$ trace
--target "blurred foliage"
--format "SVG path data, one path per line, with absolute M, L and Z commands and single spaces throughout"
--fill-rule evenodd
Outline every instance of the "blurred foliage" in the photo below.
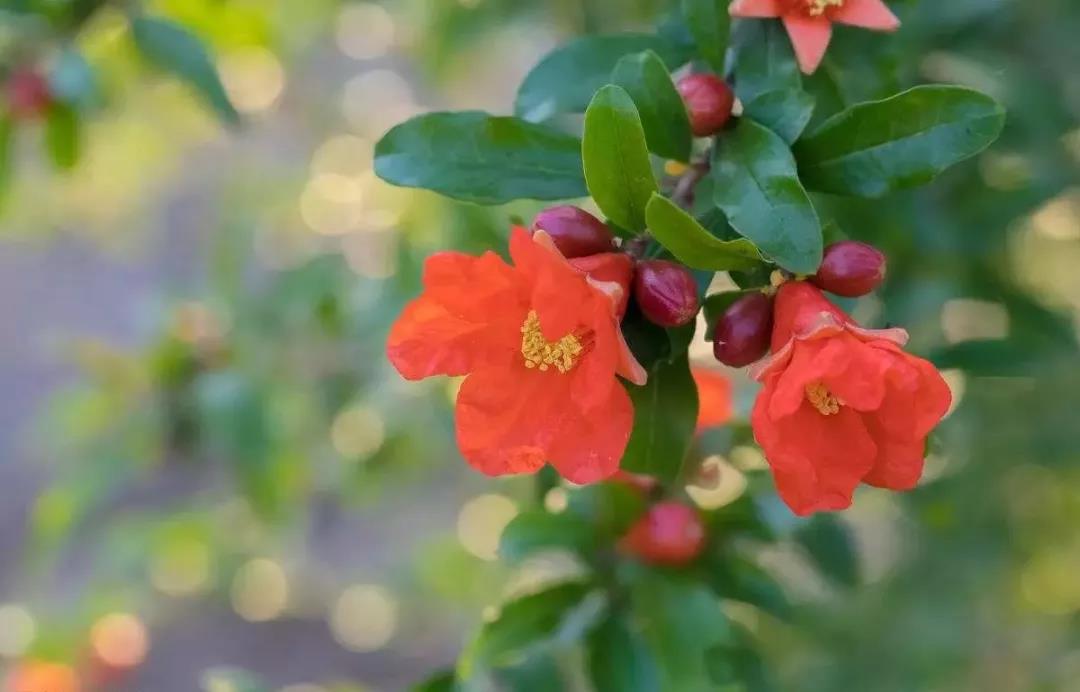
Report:
M 427 632 L 456 644 L 480 608 L 581 572 L 564 558 L 496 566 L 469 532 L 415 539 L 425 508 L 448 489 L 457 505 L 480 487 L 456 457 L 449 412 L 453 383 L 402 384 L 382 361 L 387 324 L 418 287 L 421 260 L 436 246 L 473 251 L 501 247 L 510 216 L 530 216 L 535 204 L 485 209 L 388 188 L 370 175 L 372 140 L 418 108 L 486 103 L 505 110 L 519 78 L 547 48 L 581 33 L 645 28 L 671 8 L 667 1 L 385 2 L 394 29 L 384 53 L 366 55 L 374 13 L 351 43 L 345 6 L 326 0 L 159 0 L 143 8 L 193 32 L 216 58 L 224 88 L 245 121 L 239 132 L 225 132 L 198 94 L 136 55 L 122 15 L 110 2 L 93 14 L 67 14 L 88 3 L 0 2 L 0 63 L 6 74 L 18 44 L 48 34 L 50 51 L 19 60 L 49 66 L 52 86 L 81 117 L 81 155 L 73 161 L 70 124 L 20 126 L 0 139 L 12 158 L 0 234 L 30 242 L 58 229 L 97 238 L 105 245 L 137 245 L 148 227 L 177 224 L 168 207 L 187 203 L 182 224 L 203 226 L 198 278 L 162 299 L 136 348 L 85 339 L 69 349 L 86 378 L 55 397 L 39 423 L 40 451 L 55 479 L 36 501 L 23 578 L 10 598 L 30 607 L 39 631 L 25 655 L 78 662 L 93 624 L 110 611 L 131 610 L 162 631 L 186 604 L 235 609 L 256 623 L 284 616 L 323 618 L 349 582 L 375 574 L 393 587 L 401 612 L 388 649 L 431 659 Z M 893 39 L 840 29 L 825 66 L 806 86 L 818 99 L 812 129 L 831 111 L 923 81 L 957 82 L 994 94 L 1010 115 L 995 147 L 926 188 L 871 202 L 814 195 L 846 236 L 875 243 L 891 258 L 885 290 L 850 306 L 864 323 L 905 325 L 914 348 L 947 368 L 960 403 L 932 443 L 929 475 L 920 489 L 901 498 L 866 489 L 844 521 L 797 525 L 777 502 L 748 505 L 747 495 L 709 515 L 726 561 L 710 570 L 721 593 L 744 594 L 725 603 L 735 663 L 768 671 L 779 690 L 961 690 L 1070 692 L 1080 679 L 1076 521 L 1080 518 L 1076 324 L 1080 303 L 1080 85 L 1080 6 L 1071 0 L 909 0 L 893 3 L 905 26 Z M 307 551 L 327 506 L 402 528 L 407 555 L 360 575 L 319 564 Z M 729 477 L 755 482 L 760 465 L 744 422 L 703 437 L 698 453 L 725 455 Z M 608 485 L 568 492 L 570 510 L 615 527 L 626 504 Z M 314 609 L 236 596 L 244 584 L 272 597 L 279 572 L 294 586 L 317 584 Z M 511 690 L 567 665 L 556 656 L 540 657 L 529 674 L 509 666 L 498 682 Z M 588 656 L 604 661 L 602 646 L 636 645 L 623 621 L 605 620 Z M 512 480 L 497 486 L 510 513 L 532 502 L 530 484 Z M 58 577 L 73 560 L 85 567 L 81 585 L 60 601 Z M 222 669 L 206 675 L 239 680 L 232 689 L 264 689 L 257 676 Z M 482 525 L 502 528 L 505 504 L 478 504 Z M 650 589 L 662 614 L 664 598 L 685 595 L 677 582 Z M 791 539 L 762 552 L 756 532 L 780 532 Z M 351 50 L 375 64 L 341 68 L 339 52 Z M 749 636 L 764 650 L 760 667 L 743 646 Z M 739 381 L 739 407 L 745 415 L 753 388 Z M 646 619 L 663 640 L 664 617 Z

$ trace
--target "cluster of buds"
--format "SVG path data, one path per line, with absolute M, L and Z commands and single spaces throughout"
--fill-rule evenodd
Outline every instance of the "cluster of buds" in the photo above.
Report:
M 737 300 L 725 311 L 716 324 L 714 335 L 714 354 L 717 360 L 728 366 L 739 368 L 748 366 L 760 360 L 768 353 L 772 337 L 774 301 L 771 292 L 754 292 Z M 886 259 L 879 250 L 865 243 L 854 241 L 840 241 L 826 248 L 823 261 L 817 273 L 809 278 L 809 282 L 824 291 L 843 297 L 861 297 L 877 289 L 884 280 L 886 273 Z
M 614 235 L 603 222 L 588 212 L 574 206 L 558 206 L 542 211 L 534 220 L 531 231 L 544 231 L 563 255 L 576 267 L 588 273 L 592 279 L 617 282 L 631 292 L 642 314 L 653 323 L 666 328 L 681 327 L 693 321 L 701 308 L 697 284 L 691 272 L 681 264 L 661 259 L 639 259 L 617 249 Z

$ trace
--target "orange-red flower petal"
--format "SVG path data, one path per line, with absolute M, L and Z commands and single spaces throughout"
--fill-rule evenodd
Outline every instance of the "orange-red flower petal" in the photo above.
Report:
M 691 372 L 697 387 L 699 402 L 699 412 L 696 426 L 696 430 L 700 432 L 709 428 L 721 426 L 729 422 L 733 416 L 732 383 L 724 374 L 710 368 L 694 367 Z
M 524 229 L 514 228 L 509 241 L 513 266 L 490 253 L 477 258 L 445 252 L 431 257 L 425 266 L 424 293 L 408 305 L 390 333 L 386 350 L 393 365 L 409 380 L 438 374 L 467 375 L 458 394 L 456 424 L 459 447 L 470 464 L 489 475 L 535 472 L 547 462 L 573 482 L 588 483 L 614 474 L 634 425 L 632 404 L 616 374 L 642 385 L 646 375 L 625 343 L 619 325 L 620 302 L 624 301 L 632 263 L 612 257 L 595 265 L 597 276 L 570 264 L 541 230 L 531 237 Z

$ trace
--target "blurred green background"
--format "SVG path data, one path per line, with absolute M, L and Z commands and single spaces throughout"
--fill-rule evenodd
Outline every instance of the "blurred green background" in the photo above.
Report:
M 155 0 L 141 5 L 190 29 L 208 44 L 242 124 L 227 126 L 191 87 L 150 68 L 134 48 L 120 3 L 0 0 L 0 66 L 5 71 L 74 49 L 94 71 L 92 94 L 78 104 L 81 155 L 68 171 L 50 164 L 42 125 L 21 123 L 11 134 L 0 227 L 0 670 L 13 692 L 28 661 L 54 660 L 78 673 L 85 689 L 180 692 L 400 690 L 455 659 L 468 631 L 505 596 L 577 569 L 557 553 L 511 569 L 494 560 L 499 532 L 533 492 L 528 479 L 491 481 L 469 472 L 452 445 L 453 381 L 402 382 L 383 359 L 384 333 L 406 299 L 416 294 L 423 257 L 445 247 L 476 251 L 502 246 L 512 216 L 529 218 L 537 205 L 485 209 L 386 186 L 371 173 L 371 147 L 388 126 L 424 110 L 477 108 L 506 114 L 522 76 L 551 47 L 581 33 L 650 28 L 672 8 L 663 0 L 404 0 L 378 3 L 323 0 Z M 905 23 L 895 38 L 838 29 L 832 60 L 810 82 L 822 112 L 928 80 L 967 84 L 996 96 L 1010 112 L 1005 134 L 993 148 L 925 189 L 875 203 L 819 198 L 850 236 L 882 247 L 891 259 L 885 290 L 850 306 L 863 323 L 903 325 L 913 333 L 912 350 L 945 368 L 958 404 L 933 441 L 927 476 L 918 491 L 902 496 L 864 489 L 845 518 L 857 532 L 861 584 L 853 590 L 825 585 L 797 555 L 778 549 L 759 556 L 799 607 L 793 625 L 754 612 L 736 614 L 760 636 L 782 691 L 1080 691 L 1080 363 L 1077 350 L 1080 271 L 1080 5 L 1074 0 L 911 0 L 891 4 Z M 87 8 L 86 22 L 59 30 L 39 17 L 62 15 Z M 742 469 L 761 465 L 760 453 L 741 445 L 727 454 Z M 754 387 L 734 372 L 742 429 Z M 743 488 L 733 467 L 718 500 L 733 500 Z M 546 498 L 551 508 L 566 500 L 559 487 Z

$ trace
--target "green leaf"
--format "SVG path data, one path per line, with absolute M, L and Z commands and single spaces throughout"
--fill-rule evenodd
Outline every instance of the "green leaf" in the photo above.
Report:
M 612 82 L 621 87 L 632 97 L 640 116 L 649 150 L 661 157 L 683 161 L 689 161 L 693 139 L 688 114 L 671 76 L 660 57 L 651 50 L 626 56 L 618 62 L 612 74 Z
M 78 160 L 80 151 L 80 126 L 77 112 L 70 106 L 60 103 L 52 105 L 48 113 L 46 124 L 46 143 L 51 159 L 56 167 L 63 170 L 69 170 L 74 167 Z
M 763 570 L 752 563 L 729 553 L 715 553 L 710 557 L 707 569 L 709 582 L 715 593 L 723 598 L 748 603 L 782 620 L 790 619 L 792 612 L 792 606 L 783 590 L 775 580 Z
M 678 356 L 672 361 L 660 361 L 650 370 L 648 382 L 643 386 L 626 385 L 634 406 L 635 418 L 633 430 L 620 467 L 628 471 L 654 476 L 666 482 L 673 482 L 679 478 L 694 434 L 698 410 L 697 388 L 691 375 L 688 360 L 685 353 Z
M 595 534 L 602 540 L 614 540 L 624 534 L 629 528 L 645 511 L 646 501 L 640 492 L 622 483 L 610 482 L 594 484 L 577 489 L 570 493 L 569 504 L 566 512 L 575 516 L 592 527 Z
M 645 209 L 652 195 L 658 188 L 654 177 L 641 121 L 633 101 L 628 93 L 618 86 L 609 85 L 597 92 L 586 113 L 582 147 L 585 177 L 589 192 L 603 212 L 617 225 L 639 233 L 646 228 Z
M 776 90 L 762 93 L 746 105 L 744 111 L 745 116 L 750 118 L 772 130 L 789 144 L 796 141 L 808 125 L 814 112 L 815 100 L 813 96 L 801 90 Z
M 499 556 L 510 563 L 519 561 L 537 551 L 547 549 L 562 549 L 578 552 L 589 552 L 596 544 L 596 538 L 592 526 L 581 518 L 570 513 L 552 514 L 542 510 L 530 510 L 517 515 L 505 528 L 500 539 Z
M 821 572 L 834 582 L 842 586 L 853 588 L 859 584 L 858 557 L 851 529 L 844 523 L 835 517 L 824 514 L 817 514 L 796 530 L 795 537 Z
M 569 624 L 573 612 L 593 590 L 592 584 L 582 582 L 570 582 L 551 587 L 536 593 L 521 597 L 504 605 L 497 619 L 485 624 L 460 663 L 459 672 L 463 678 L 468 679 L 474 671 L 512 663 L 522 657 L 528 650 L 558 638 L 563 627 Z
M 736 127 L 718 142 L 713 162 L 714 202 L 725 212 L 732 227 L 743 236 L 748 238 L 766 255 L 783 267 L 797 274 L 813 274 L 822 260 L 823 245 L 821 225 L 810 199 L 799 181 L 794 159 L 785 142 L 769 129 L 751 120 L 743 118 Z
M 535 122 L 546 120 L 559 113 L 579 113 L 584 111 L 596 91 L 609 82 L 612 71 L 622 56 L 647 50 L 656 52 L 671 70 L 684 64 L 690 58 L 685 49 L 659 36 L 644 34 L 615 34 L 586 36 L 560 47 L 545 57 L 527 76 L 518 92 L 515 104 L 515 113 L 524 119 Z
M 595 692 L 653 692 L 661 688 L 655 662 L 640 635 L 622 617 L 612 616 L 599 626 L 588 639 L 588 670 Z
M 740 22 L 733 38 L 735 57 L 735 92 L 745 105 L 766 92 L 781 90 L 800 90 L 802 83 L 801 72 L 795 59 L 790 40 L 780 22 L 775 20 L 752 20 Z
M 93 70 L 82 55 L 75 48 L 68 47 L 63 50 L 57 58 L 48 76 L 50 94 L 66 104 L 73 105 L 88 105 L 93 99 L 97 90 L 97 82 Z
M 702 692 L 713 690 L 706 661 L 707 655 L 713 648 L 733 643 L 732 632 L 718 600 L 702 583 L 685 575 L 651 572 L 633 586 L 632 595 L 635 619 L 658 664 L 661 683 L 656 689 L 684 692 Z
M 722 74 L 724 70 L 726 54 L 731 32 L 731 20 L 728 7 L 730 0 L 682 0 L 683 15 L 697 45 L 698 51 L 715 71 Z
M 710 233 L 692 216 L 669 199 L 654 192 L 646 210 L 646 219 L 650 232 L 668 251 L 684 264 L 695 269 L 715 271 L 750 270 L 761 263 L 760 255 L 753 243 L 745 239 L 722 241 Z
M 795 149 L 802 178 L 809 188 L 821 192 L 877 198 L 894 191 L 925 184 L 951 166 L 978 154 L 996 140 L 1005 124 L 1004 108 L 989 96 L 963 87 L 933 85 L 917 87 L 887 99 L 858 104 L 828 119 L 809 136 L 800 141 Z
M 200 93 L 224 121 L 234 125 L 239 122 L 239 115 L 227 96 L 211 56 L 202 41 L 187 29 L 169 20 L 155 17 L 140 16 L 133 19 L 131 25 L 133 38 L 140 53 L 154 65 L 183 79 Z
M 421 115 L 392 128 L 376 145 L 374 166 L 378 176 L 395 185 L 428 189 L 456 199 L 483 204 L 501 204 L 518 199 L 554 200 L 586 196 L 587 192 L 582 171 L 581 142 L 575 137 L 512 117 L 499 117 L 473 111 Z

